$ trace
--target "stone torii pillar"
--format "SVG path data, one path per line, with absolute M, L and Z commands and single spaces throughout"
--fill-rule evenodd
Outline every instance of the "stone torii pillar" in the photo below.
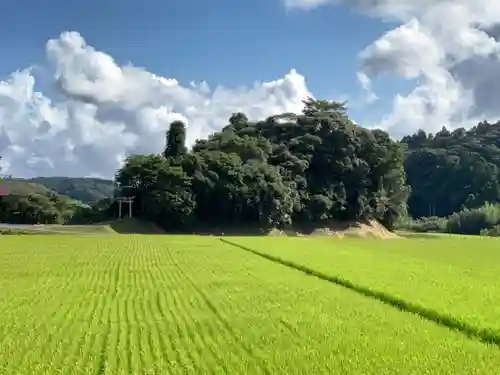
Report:
M 129 218 L 132 218 L 132 205 L 135 197 L 119 197 L 121 198 L 117 198 L 117 199 L 119 206 L 119 217 L 121 220 L 122 216 L 122 204 L 124 203 L 128 203 L 129 207 L 128 214 Z

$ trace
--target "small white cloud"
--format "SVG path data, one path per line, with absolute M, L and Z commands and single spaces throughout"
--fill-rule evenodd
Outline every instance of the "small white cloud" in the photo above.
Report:
M 364 102 L 367 104 L 372 104 L 378 100 L 379 99 L 377 95 L 372 91 L 372 87 L 370 78 L 368 77 L 366 73 L 362 72 L 358 72 L 357 75 L 358 81 L 363 89 L 365 91 L 366 95 Z
M 331 3 L 334 1 L 330 0 L 283 0 L 286 7 L 291 9 L 295 8 L 302 9 L 312 9 L 319 6 Z

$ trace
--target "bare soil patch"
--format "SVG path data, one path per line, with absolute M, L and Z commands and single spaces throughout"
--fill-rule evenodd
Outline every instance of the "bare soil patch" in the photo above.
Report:
M 306 227 L 308 226 L 296 227 L 282 230 L 276 229 L 271 230 L 267 235 L 304 236 L 334 236 L 340 238 L 349 237 L 362 238 L 393 239 L 402 237 L 390 231 L 377 221 L 375 219 L 362 222 L 329 222 L 321 227 Z

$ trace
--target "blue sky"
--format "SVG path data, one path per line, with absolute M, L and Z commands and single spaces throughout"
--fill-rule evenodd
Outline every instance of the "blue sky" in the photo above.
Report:
M 120 61 L 129 61 L 160 74 L 178 77 L 181 81 L 204 80 L 231 86 L 263 79 L 272 79 L 293 68 L 303 72 L 322 96 L 330 93 L 334 82 L 340 91 L 348 91 L 355 86 L 354 70 L 358 63 L 356 54 L 387 28 L 381 22 L 354 13 L 343 7 L 320 8 L 307 12 L 296 10 L 286 10 L 280 0 L 215 0 L 211 1 L 191 0 L 91 0 L 51 1 L 58 6 L 49 7 L 45 1 L 17 0 L 0 5 L 0 47 L 11 52 L 1 63 L 1 73 L 6 74 L 22 66 L 44 59 L 44 45 L 49 38 L 54 38 L 67 29 L 78 31 L 90 44 L 111 54 Z M 328 84 L 319 76 L 328 77 Z
M 31 0 L 3 0 L 0 5 L 0 151 L 2 172 L 22 176 L 43 175 L 112 176 L 126 155 L 159 152 L 163 146 L 164 132 L 172 120 L 181 120 L 187 123 L 189 143 L 220 129 L 234 111 L 244 111 L 252 119 L 261 119 L 276 113 L 301 110 L 303 97 L 310 93 L 321 99 L 348 100 L 349 114 L 359 125 L 382 128 L 395 138 L 423 129 L 434 132 L 443 127 L 470 127 L 485 119 L 500 120 L 500 108 L 490 99 L 500 96 L 500 86 L 491 83 L 500 81 L 500 4 L 497 0 L 462 0 L 454 2 L 433 0 L 106 0 L 39 1 Z M 209 87 L 190 85 L 206 81 Z M 364 73 L 365 85 L 358 78 Z M 285 6 L 293 1 L 297 7 Z
M 307 77 L 308 86 L 314 95 L 323 98 L 336 98 L 362 94 L 355 75 L 359 64 L 357 54 L 377 37 L 394 26 L 359 14 L 345 7 L 324 7 L 306 11 L 285 9 L 281 0 L 215 0 L 211 1 L 193 0 L 91 0 L 53 1 L 50 8 L 45 1 L 17 0 L 0 5 L 0 49 L 10 52 L 0 60 L 0 74 L 4 76 L 18 69 L 43 62 L 45 42 L 67 30 L 78 31 L 90 45 L 111 55 L 120 63 L 131 62 L 157 74 L 178 79 L 182 83 L 205 80 L 212 85 L 220 84 L 229 87 L 249 85 L 258 80 L 271 80 L 281 76 L 293 68 Z M 400 89 L 401 82 L 395 81 L 392 88 L 385 87 L 387 93 Z M 375 116 L 378 109 L 372 108 Z

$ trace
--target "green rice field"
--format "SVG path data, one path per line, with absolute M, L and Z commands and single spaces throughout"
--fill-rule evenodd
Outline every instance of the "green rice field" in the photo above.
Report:
M 364 240 L 337 241 L 333 243 L 331 239 L 287 238 L 239 238 L 231 241 L 250 249 L 312 270 L 322 274 L 346 280 L 358 287 L 369 289 L 374 292 L 382 292 L 392 297 L 410 302 L 417 307 L 424 308 L 441 317 L 446 317 L 455 320 L 455 324 L 470 327 L 474 334 L 486 336 L 500 344 L 500 241 L 494 238 L 457 236 L 434 240 L 395 240 L 391 241 L 377 240 L 368 241 Z
M 500 335 L 499 296 L 500 240 L 478 238 L 380 240 L 268 237 L 218 237 L 150 235 L 44 236 L 5 236 L 0 239 L 0 374 L 272 374 L 458 374 L 499 374 L 500 348 L 495 335 Z

